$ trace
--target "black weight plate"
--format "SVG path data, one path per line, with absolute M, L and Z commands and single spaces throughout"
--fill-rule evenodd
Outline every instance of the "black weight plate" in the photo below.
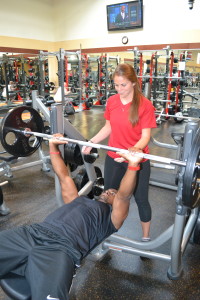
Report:
M 86 185 L 89 180 L 88 177 L 86 170 L 83 168 L 81 169 L 80 169 L 78 173 L 76 175 L 74 179 L 75 184 L 79 192 L 85 185 Z
M 97 178 L 102 177 L 102 173 L 100 168 L 98 166 L 94 166 L 95 171 Z M 87 196 L 91 199 L 95 198 L 94 197 L 93 191 L 93 187 L 92 189 L 88 195 Z M 95 183 L 94 181 L 93 186 L 94 188 Z
M 95 162 L 95 161 L 98 157 L 98 150 L 96 148 L 92 148 L 90 152 L 90 154 L 84 154 L 83 159 L 84 157 L 84 161 L 91 164 Z M 93 155 L 93 154 L 97 155 L 97 157 Z
M 175 113 L 176 118 L 175 116 L 174 120 L 176 123 L 180 123 L 183 122 L 184 118 L 183 120 L 183 116 L 182 112 L 179 112 Z
M 82 157 L 80 148 L 78 144 L 74 144 L 73 146 L 73 150 L 71 154 L 73 157 L 74 163 L 78 165 L 82 165 L 83 163 L 83 159 Z
M 73 172 L 77 169 L 78 165 L 69 163 L 69 167 L 71 172 Z
M 199 128 L 196 133 L 192 143 L 191 150 L 191 152 L 188 157 L 187 162 L 185 169 L 184 177 L 183 182 L 182 201 L 184 205 L 189 207 L 192 208 L 198 207 L 200 204 L 199 182 L 200 174 L 200 128 Z
M 64 159 L 66 164 L 69 163 L 74 163 L 74 144 L 70 143 L 69 143 L 65 145 L 64 146 Z
M 98 178 L 94 181 L 92 190 L 88 195 L 91 199 L 95 196 L 99 196 L 102 192 L 104 188 L 104 179 L 101 177 L 102 173 L 99 167 L 95 166 L 95 171 Z M 75 184 L 79 192 L 87 183 L 88 183 L 89 179 L 85 168 L 83 168 L 79 170 L 74 179 Z
M 101 192 L 102 193 L 104 189 L 104 178 L 102 177 L 98 177 L 100 178 L 97 178 L 94 182 L 92 190 L 94 196 L 100 196 Z
M 0 138 L 2 145 L 7 152 L 14 156 L 19 157 L 25 157 L 30 155 L 34 153 L 39 147 L 41 145 L 42 139 L 41 137 L 36 137 L 32 135 L 26 137 L 21 131 L 28 128 L 32 131 L 43 133 L 44 129 L 44 124 L 42 119 L 40 115 L 36 110 L 31 107 L 27 106 L 21 106 L 11 110 L 11 111 L 6 114 L 1 123 Z
M 69 143 L 64 146 L 64 157 L 65 163 L 69 163 L 79 165 L 83 165 L 83 160 L 80 149 L 79 145 L 74 143 Z
M 102 173 L 101 169 L 97 166 L 95 166 L 94 165 L 95 171 L 97 178 L 100 177 L 102 177 Z

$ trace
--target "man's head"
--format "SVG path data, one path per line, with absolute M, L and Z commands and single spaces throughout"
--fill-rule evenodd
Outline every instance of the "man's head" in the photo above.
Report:
M 124 13 L 125 13 L 125 6 L 121 6 L 121 12 Z
M 117 190 L 115 189 L 109 189 L 105 191 L 101 193 L 101 194 L 98 199 L 98 201 L 99 201 L 112 205 L 113 203 L 114 198 L 117 192 Z

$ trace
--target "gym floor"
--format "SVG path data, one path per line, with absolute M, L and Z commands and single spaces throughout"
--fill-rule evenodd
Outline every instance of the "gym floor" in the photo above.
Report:
M 167 262 L 149 259 L 143 259 L 139 256 L 113 251 L 109 251 L 101 261 L 96 261 L 90 254 L 83 262 L 82 267 L 78 269 L 77 274 L 73 281 L 70 296 L 70 300 L 147 300 L 156 300 L 165 299 L 170 300 L 179 299 L 183 300 L 190 299 L 200 299 L 200 272 L 199 268 L 200 256 L 200 246 L 189 243 L 183 257 L 183 276 L 178 280 L 169 280 L 167 273 L 169 266 Z M 9 215 L 0 217 L 0 230 L 11 228 L 15 226 L 42 221 L 46 215 L 55 209 L 58 205 L 55 198 L 54 177 L 52 171 L 48 172 L 41 171 L 40 165 L 13 172 L 13 178 L 2 177 L 1 182 L 8 180 L 8 184 L 2 187 L 6 205 L 10 208 L 11 212 Z M 149 196 L 152 207 L 152 215 L 151 238 L 153 239 L 157 237 L 165 230 L 174 223 L 175 211 L 175 203 L 176 191 L 162 188 L 150 185 Z M 77 130 L 78 129 L 85 138 L 90 138 L 104 125 L 103 108 L 94 108 L 90 110 L 80 112 L 68 117 Z M 141 229 L 136 205 L 133 200 L 131 204 L 129 215 L 124 224 L 118 233 L 129 238 L 140 241 L 141 237 Z M 171 136 L 171 132 L 184 132 L 186 122 L 176 123 L 170 119 L 153 129 L 152 136 L 157 140 L 164 143 L 175 144 Z M 150 143 L 151 154 L 175 158 L 175 151 L 158 147 Z M 174 181 L 174 171 L 169 170 L 158 174 L 158 179 L 161 175 L 165 180 Z M 101 150 L 99 152 L 100 156 L 94 164 L 103 170 L 105 155 L 105 151 Z M 171 240 L 155 250 L 160 253 L 170 254 L 170 248 Z M 30 157 L 23 159 L 23 164 L 32 161 L 39 159 L 37 151 Z M 6 300 L 10 299 L 0 289 L 0 300 Z M 44 142 L 43 149 L 48 156 L 48 146 Z M 152 174 L 158 172 L 152 169 Z M 14 167 L 20 163 L 10 165 Z

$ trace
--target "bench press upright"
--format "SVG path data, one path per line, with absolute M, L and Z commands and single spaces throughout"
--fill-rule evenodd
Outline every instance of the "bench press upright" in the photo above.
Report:
M 68 137 L 82 141 L 85 141 L 85 139 L 76 128 L 74 128 L 70 122 L 65 118 L 63 116 L 62 104 L 53 104 L 51 107 L 51 113 L 49 113 L 49 111 L 47 107 L 41 102 L 37 91 L 33 91 L 32 94 L 33 104 L 33 108 L 37 110 L 42 111 L 46 120 L 50 123 L 51 130 L 51 134 L 58 133 L 56 132 L 63 133 Z M 87 195 L 92 189 L 93 184 L 95 180 L 97 177 L 93 164 L 88 163 L 84 161 L 84 166 L 86 170 L 88 177 L 88 181 L 86 185 L 79 191 L 79 195 Z M 63 201 L 61 196 L 60 185 L 56 178 L 55 177 L 55 181 L 56 199 L 57 201 L 60 206 L 63 205 Z M 63 145 L 59 148 L 61 149 L 61 153 L 63 154 Z

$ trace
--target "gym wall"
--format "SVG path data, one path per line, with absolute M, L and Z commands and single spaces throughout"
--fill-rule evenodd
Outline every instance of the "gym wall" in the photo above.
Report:
M 17 0 L 19 1 L 11 0 L 1 1 L 0 17 L 1 23 L 0 29 L 1 41 L 6 42 L 6 38 L 8 38 L 7 44 L 1 42 L 1 46 L 6 46 L 12 44 L 13 47 L 21 47 L 21 44 L 28 46 L 28 44 L 30 49 L 33 45 L 33 49 L 41 47 L 41 41 L 54 41 L 54 28 L 53 17 L 52 0 Z M 12 43 L 9 37 L 22 38 L 18 40 L 14 39 Z
M 63 48 L 69 50 L 78 49 L 82 46 L 82 49 L 93 48 L 100 48 L 117 47 L 122 46 L 121 40 L 124 35 L 128 36 L 129 40 L 128 46 L 167 44 L 183 44 L 190 45 L 194 43 L 199 43 L 200 27 L 199 29 L 200 0 L 194 1 L 194 8 L 190 11 L 187 0 L 169 0 L 165 1 L 155 0 L 143 0 L 144 8 L 144 21 L 143 28 L 132 30 L 111 32 L 107 32 L 106 4 L 110 4 L 123 2 L 120 0 L 54 0 L 8 0 L 1 3 L 0 16 L 1 23 L 0 30 L 0 45 L 4 47 L 10 47 L 32 49 L 45 49 L 50 51 L 54 51 Z
M 132 46 L 137 45 L 167 44 L 180 43 L 192 43 L 199 42 L 199 35 L 200 31 L 198 18 L 200 13 L 200 0 L 196 0 L 193 10 L 189 10 L 188 0 L 143 0 L 143 8 L 144 12 L 142 29 L 129 30 L 112 32 L 107 32 L 107 26 L 106 5 L 114 3 L 120 3 L 124 1 L 120 0 L 94 0 L 76 1 L 71 0 L 67 1 L 61 0 L 63 4 L 63 10 L 60 14 L 60 18 L 63 22 L 64 25 L 63 32 L 55 34 L 61 38 L 57 39 L 65 42 L 60 43 L 62 49 L 77 49 L 81 43 L 82 48 L 115 47 L 122 46 L 122 38 L 125 34 L 129 39 L 128 45 Z M 67 18 L 63 16 L 66 7 L 70 4 L 71 8 Z

